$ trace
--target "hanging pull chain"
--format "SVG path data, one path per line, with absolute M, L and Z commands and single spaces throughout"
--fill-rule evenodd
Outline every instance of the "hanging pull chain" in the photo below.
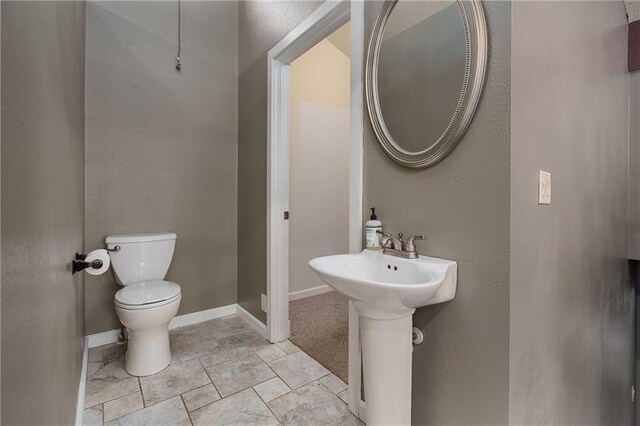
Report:
M 177 64 L 175 68 L 177 69 L 175 70 L 181 71 L 181 61 L 180 57 L 181 51 L 181 0 L 178 0 L 178 51 L 176 59 Z

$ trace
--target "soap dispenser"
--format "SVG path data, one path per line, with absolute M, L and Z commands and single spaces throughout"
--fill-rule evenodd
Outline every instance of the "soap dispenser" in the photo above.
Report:
M 371 207 L 371 212 L 370 219 L 365 223 L 366 233 L 366 248 L 372 250 L 377 250 L 381 248 L 380 242 L 381 236 L 378 231 L 382 232 L 382 222 L 378 220 L 375 212 L 375 207 Z

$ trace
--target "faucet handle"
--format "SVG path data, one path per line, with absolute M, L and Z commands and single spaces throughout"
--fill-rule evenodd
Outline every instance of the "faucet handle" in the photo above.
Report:
M 386 247 L 387 242 L 393 237 L 388 233 L 380 230 L 376 230 L 376 232 L 382 236 L 380 240 L 380 244 L 382 248 Z
M 416 252 L 415 244 L 414 241 L 417 240 L 425 240 L 427 236 L 421 235 L 418 235 L 414 236 L 410 236 L 405 245 L 405 251 L 410 252 Z

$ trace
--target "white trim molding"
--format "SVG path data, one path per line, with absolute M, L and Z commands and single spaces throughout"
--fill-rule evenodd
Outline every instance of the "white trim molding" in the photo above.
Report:
M 267 329 L 266 325 L 259 320 L 248 311 L 238 304 L 236 306 L 236 314 L 240 317 L 251 327 L 265 338 L 266 338 L 267 334 Z
M 349 249 L 351 253 L 358 253 L 362 251 L 363 225 L 363 160 L 364 120 L 364 73 L 363 69 L 364 59 L 364 0 L 359 0 L 350 0 L 351 33 L 350 76 L 351 80 L 350 95 L 350 148 L 349 199 Z
M 169 329 L 174 329 L 179 327 L 183 327 L 195 324 L 213 319 L 236 314 L 236 304 L 233 304 L 224 306 L 182 315 L 174 317 L 169 324 Z
M 314 296 L 322 294 L 333 291 L 331 287 L 327 285 L 322 285 L 314 287 L 307 289 L 301 290 L 289 293 L 289 301 L 297 300 Z
M 174 329 L 179 327 L 183 327 L 214 319 L 232 315 L 238 313 L 238 304 L 232 304 L 224 306 L 182 315 L 174 317 L 169 324 L 169 329 Z M 89 348 L 95 347 L 117 342 L 121 329 L 116 329 L 100 333 L 89 335 L 85 337 Z
M 101 346 L 108 344 L 117 342 L 121 331 L 120 329 L 115 329 L 104 332 L 92 334 L 85 337 L 88 343 L 88 347 L 91 348 Z
M 82 425 L 84 406 L 85 391 L 86 387 L 88 364 L 88 360 L 89 340 L 87 335 L 83 339 L 83 350 L 81 372 L 78 390 L 75 423 L 76 426 L 80 426 Z
M 351 30 L 351 86 L 350 109 L 350 160 L 349 217 L 349 249 L 351 253 L 358 253 L 362 251 L 363 193 L 363 152 L 364 128 L 364 71 L 363 67 L 364 61 L 365 26 L 364 0 L 352 0 L 350 4 Z M 366 423 L 364 407 L 361 399 L 362 375 L 361 341 L 360 337 L 359 318 L 352 301 L 349 301 L 348 383 L 347 400 L 350 411 Z

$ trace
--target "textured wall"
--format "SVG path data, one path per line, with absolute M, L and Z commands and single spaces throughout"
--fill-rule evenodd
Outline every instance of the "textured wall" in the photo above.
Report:
M 484 2 L 489 34 L 489 56 L 485 87 L 474 119 L 460 144 L 445 160 L 431 168 L 417 171 L 398 166 L 380 150 L 367 118 L 365 121 L 364 175 L 365 206 L 375 205 L 387 231 L 427 235 L 427 241 L 418 243 L 420 253 L 458 261 L 459 274 L 456 298 L 451 302 L 419 309 L 414 316 L 414 324 L 425 333 L 425 343 L 413 349 L 413 405 L 412 422 L 417 425 L 436 424 L 506 424 L 508 419 L 509 317 L 509 211 L 510 129 L 510 56 L 511 6 L 509 2 Z M 365 33 L 367 38 L 377 14 L 379 4 L 367 2 L 365 7 L 367 26 Z
M 322 2 L 300 1 L 241 1 L 239 5 L 239 75 L 238 98 L 238 302 L 257 318 L 266 323 L 266 314 L 260 310 L 260 293 L 266 293 L 266 244 L 267 132 L 267 52 L 318 7 Z
M 82 360 L 82 341 L 84 333 L 82 275 L 71 276 L 70 262 L 75 252 L 83 249 L 83 233 L 84 73 L 85 7 L 83 2 L 3 2 L 2 7 L 2 177 L 2 292 L 2 422 L 7 425 L 73 424 Z
M 630 129 L 629 130 L 629 256 L 630 259 L 640 260 L 640 71 L 635 71 L 630 73 L 629 122 Z
M 630 393 L 633 380 L 633 289 L 630 285 L 627 260 L 627 218 L 628 74 L 626 70 L 626 19 L 622 2 L 513 2 L 512 87 L 511 296 L 510 421 L 515 424 L 629 424 L 633 420 Z M 552 172 L 552 202 L 550 206 L 537 206 L 537 173 L 539 169 Z
M 182 72 L 175 71 L 177 16 L 177 2 L 136 2 L 89 2 L 87 7 L 86 156 L 86 214 L 85 245 L 88 250 L 104 246 L 104 237 L 109 234 L 172 231 L 178 234 L 176 251 L 167 279 L 179 283 L 182 288 L 181 314 L 227 305 L 236 302 L 237 125 L 237 2 L 182 2 Z M 120 327 L 114 310 L 113 297 L 118 288 L 112 274 L 86 278 L 86 321 L 88 334 Z
M 289 206 L 291 214 L 289 224 L 290 257 L 289 262 L 289 293 L 326 285 L 308 266 L 309 260 L 321 256 L 348 252 L 349 126 L 350 78 L 350 60 L 328 40 L 323 40 L 292 63 L 290 73 L 290 194 Z
M 640 0 L 626 0 L 624 1 L 629 22 L 634 22 L 640 19 Z

